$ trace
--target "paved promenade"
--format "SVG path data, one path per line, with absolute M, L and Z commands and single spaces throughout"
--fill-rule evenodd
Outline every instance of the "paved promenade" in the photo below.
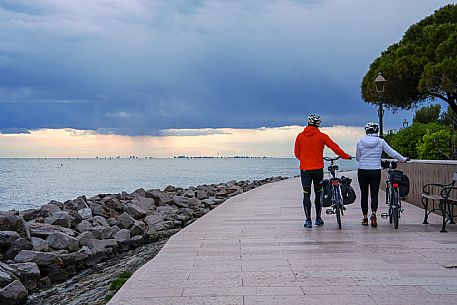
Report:
M 324 305 L 329 304 L 347 305 L 392 304 L 457 304 L 457 225 L 448 225 L 449 233 L 440 233 L 439 216 L 431 215 L 429 225 L 422 225 L 423 210 L 405 203 L 405 211 L 401 217 L 399 230 L 394 230 L 387 220 L 379 218 L 379 228 L 364 227 L 360 225 L 361 219 L 359 201 L 349 207 L 343 218 L 343 229 L 338 231 L 335 215 L 323 215 L 324 227 L 303 228 L 302 192 L 299 178 L 295 178 L 259 187 L 254 190 L 232 198 L 172 237 L 156 257 L 137 271 L 108 304 L 148 305 L 152 304 L 171 305 L 197 304 L 201 305 L 308 304 Z M 380 195 L 380 208 L 378 214 L 386 211 L 383 191 Z M 352 182 L 358 193 L 357 179 Z

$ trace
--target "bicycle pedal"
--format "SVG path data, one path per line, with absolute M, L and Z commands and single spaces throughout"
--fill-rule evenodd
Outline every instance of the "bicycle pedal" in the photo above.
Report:
M 326 212 L 327 215 L 334 214 L 336 213 L 331 209 L 327 209 Z
M 381 216 L 381 218 L 385 219 L 388 218 L 388 214 L 386 213 L 382 213 Z

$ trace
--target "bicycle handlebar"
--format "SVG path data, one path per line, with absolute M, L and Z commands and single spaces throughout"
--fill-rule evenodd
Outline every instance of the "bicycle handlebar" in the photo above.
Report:
M 329 161 L 335 161 L 341 158 L 342 157 L 336 156 L 338 157 L 323 157 L 324 160 Z

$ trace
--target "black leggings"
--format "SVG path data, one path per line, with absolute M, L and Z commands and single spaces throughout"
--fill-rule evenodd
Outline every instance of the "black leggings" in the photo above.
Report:
M 314 170 L 300 170 L 301 176 L 301 180 L 304 194 L 303 201 L 303 206 L 305 214 L 306 220 L 311 220 L 311 199 L 310 201 L 311 193 L 311 184 L 313 184 L 315 195 L 315 202 L 314 200 L 316 211 L 316 218 L 320 218 L 322 209 L 320 201 L 320 194 L 322 190 L 320 183 L 323 179 L 323 169 L 318 169 Z
M 381 170 L 370 170 L 358 169 L 358 178 L 361 194 L 361 206 L 363 215 L 368 215 L 368 196 L 369 190 L 371 197 L 371 208 L 372 212 L 376 212 L 378 208 L 378 196 L 381 177 Z

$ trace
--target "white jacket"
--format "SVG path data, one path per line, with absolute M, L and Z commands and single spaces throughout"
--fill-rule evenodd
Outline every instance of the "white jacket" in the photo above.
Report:
M 358 162 L 358 169 L 369 169 L 367 170 L 381 169 L 381 155 L 383 151 L 393 158 L 405 162 L 407 159 L 401 155 L 387 144 L 384 139 L 379 138 L 376 134 L 369 134 L 357 141 L 356 152 L 356 159 Z

